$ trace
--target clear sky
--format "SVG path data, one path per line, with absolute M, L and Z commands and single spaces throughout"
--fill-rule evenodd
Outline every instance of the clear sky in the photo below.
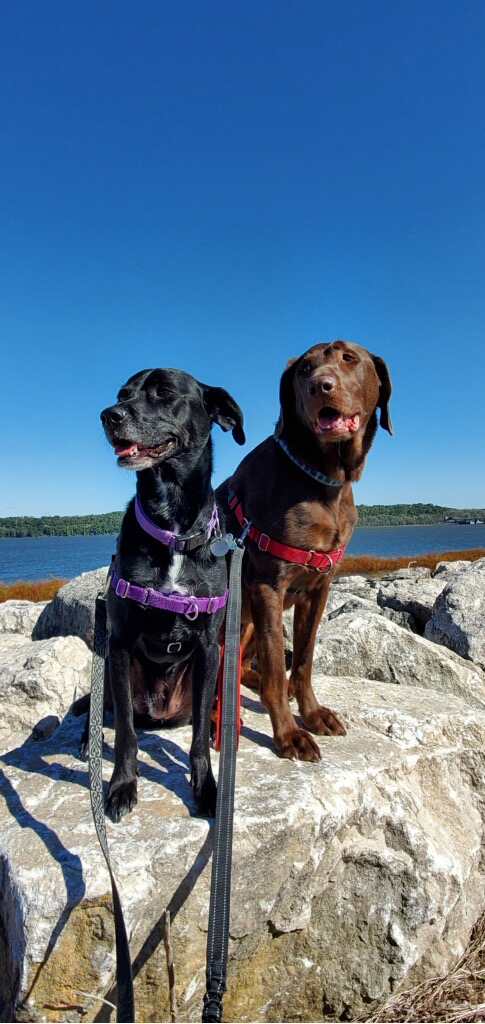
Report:
M 0 267 L 3 467 L 0 515 L 80 514 L 120 509 L 134 492 L 135 476 L 119 470 L 99 424 L 99 411 L 114 401 L 118 387 L 136 370 L 157 365 L 183 368 L 204 382 L 229 388 L 245 412 L 248 441 L 243 450 L 215 427 L 216 483 L 231 472 L 243 454 L 271 432 L 278 412 L 278 380 L 287 359 L 317 342 L 341 337 L 358 342 L 388 361 L 395 390 L 391 406 L 395 437 L 380 430 L 354 497 L 362 504 L 431 501 L 456 506 L 485 506 L 484 455 L 485 360 L 484 89 L 485 3 L 472 0 L 237 0 L 13 0 L 0 5 L 2 251 Z

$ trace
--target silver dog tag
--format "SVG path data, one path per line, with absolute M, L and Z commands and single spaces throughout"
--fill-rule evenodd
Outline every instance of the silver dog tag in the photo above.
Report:
M 229 550 L 234 549 L 236 545 L 232 534 L 226 534 L 228 535 L 215 538 L 210 544 L 211 553 L 216 557 L 223 557 L 227 554 Z

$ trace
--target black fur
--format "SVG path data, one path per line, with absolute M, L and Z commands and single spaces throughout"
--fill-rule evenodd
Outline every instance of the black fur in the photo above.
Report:
M 184 615 L 144 607 L 131 600 L 119 598 L 111 588 L 107 600 L 111 630 L 109 644 L 109 681 L 115 716 L 115 764 L 106 804 L 107 813 L 116 822 L 137 802 L 137 743 L 134 725 L 152 725 L 150 694 L 156 684 L 159 702 L 169 708 L 175 694 L 182 694 L 181 706 L 170 718 L 171 725 L 192 719 L 191 782 L 200 809 L 211 814 L 215 813 L 216 787 L 211 768 L 209 742 L 211 714 L 219 661 L 217 637 L 224 615 L 224 610 L 189 621 Z M 109 443 L 127 451 L 132 443 L 138 444 L 137 454 L 118 457 L 118 465 L 137 470 L 137 495 L 146 514 L 161 528 L 185 534 L 199 534 L 207 525 L 213 510 L 211 424 L 216 421 L 225 431 L 231 429 L 238 444 L 244 443 L 243 416 L 237 404 L 225 390 L 203 385 L 182 370 L 154 369 L 134 374 L 120 390 L 117 403 L 100 414 Z M 167 547 L 147 534 L 136 521 L 133 498 L 127 508 L 118 539 L 114 570 L 121 578 L 143 587 L 170 590 L 169 572 L 173 557 Z M 226 559 L 213 557 L 207 543 L 183 556 L 182 570 L 176 581 L 185 593 L 200 597 L 223 594 L 227 585 Z M 170 642 L 183 644 L 181 654 L 168 656 L 165 646 Z M 139 688 L 141 677 L 147 693 L 147 713 L 140 712 L 140 702 L 146 698 Z M 87 741 L 87 724 L 80 751 L 85 752 Z M 181 691 L 173 681 L 182 678 Z M 138 700 L 138 714 L 134 712 L 133 702 Z M 224 533 L 224 520 L 221 512 L 221 528 Z

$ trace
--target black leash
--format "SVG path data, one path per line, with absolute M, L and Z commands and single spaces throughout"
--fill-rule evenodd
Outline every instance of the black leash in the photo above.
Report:
M 204 998 L 202 1022 L 220 1022 L 222 1018 L 222 997 L 226 989 L 226 977 L 229 931 L 230 895 L 235 778 L 238 728 L 239 723 L 238 688 L 241 600 L 241 574 L 244 549 L 241 543 L 233 548 L 230 567 L 229 594 L 226 615 L 221 720 L 221 749 L 220 753 L 212 869 L 206 968 L 206 993 Z
M 135 1014 L 132 971 L 129 947 L 118 890 L 111 865 L 105 825 L 104 801 L 102 771 L 102 736 L 104 701 L 104 681 L 106 650 L 107 620 L 106 598 L 100 595 L 96 598 L 95 615 L 89 734 L 89 773 L 91 806 L 98 839 L 110 874 L 114 914 L 116 944 L 117 1020 L 121 1024 L 134 1024 Z
M 222 997 L 225 991 L 229 932 L 230 895 L 235 774 L 239 719 L 238 688 L 241 603 L 241 574 L 244 549 L 242 542 L 235 543 L 232 539 L 228 603 L 226 615 L 221 718 L 221 745 L 214 838 L 206 970 L 207 989 L 204 999 L 202 1022 L 218 1022 L 222 1021 Z M 96 598 L 89 731 L 89 776 L 92 813 L 99 842 L 110 874 L 115 926 L 116 948 L 117 1024 L 133 1024 L 135 1017 L 133 981 L 129 947 L 118 890 L 110 861 L 105 824 L 102 766 L 102 738 L 107 627 L 106 597 L 101 594 Z

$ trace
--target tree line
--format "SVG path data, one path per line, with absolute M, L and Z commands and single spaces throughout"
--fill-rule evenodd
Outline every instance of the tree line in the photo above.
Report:
M 118 511 L 98 515 L 37 517 L 9 517 L 0 519 L 0 538 L 56 536 L 72 536 L 118 534 L 124 512 Z M 442 522 L 446 516 L 461 517 L 485 517 L 485 509 L 456 509 L 430 504 L 416 503 L 412 504 L 357 506 L 359 514 L 359 526 L 386 526 L 436 524 Z

